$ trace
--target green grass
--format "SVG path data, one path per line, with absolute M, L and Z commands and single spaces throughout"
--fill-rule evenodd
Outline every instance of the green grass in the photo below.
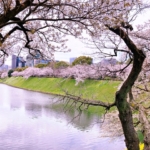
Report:
M 69 93 L 77 95 L 81 95 L 81 97 L 90 99 L 95 100 L 99 100 L 111 102 L 114 101 L 116 89 L 120 83 L 119 81 L 110 81 L 104 80 L 106 81 L 96 80 L 85 80 L 85 82 L 83 83 L 78 84 L 80 85 L 75 86 L 75 81 L 74 79 L 70 79 L 52 78 L 42 78 L 32 77 L 28 79 L 25 79 L 21 77 L 12 77 L 3 82 L 6 84 L 17 87 L 29 90 L 37 91 L 47 93 L 53 94 L 57 94 L 64 95 L 64 90 L 69 92 Z

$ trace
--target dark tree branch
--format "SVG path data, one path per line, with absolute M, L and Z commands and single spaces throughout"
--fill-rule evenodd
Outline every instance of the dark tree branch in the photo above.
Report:
M 114 103 L 109 103 L 103 102 L 99 100 L 94 101 L 94 100 L 85 99 L 79 96 L 71 95 L 73 94 L 66 93 L 66 95 L 62 97 L 72 100 L 75 100 L 73 101 L 78 102 L 89 105 L 94 106 L 100 106 L 104 107 L 109 110 L 110 108 L 116 106 L 116 104 Z
M 5 25 L 6 27 L 6 23 L 11 20 L 19 13 L 25 9 L 30 6 L 33 1 L 34 0 L 26 0 L 25 2 L 21 4 L 16 6 L 16 7 L 11 10 L 7 11 L 5 14 L 1 14 L 0 17 L 0 28 L 4 27 Z

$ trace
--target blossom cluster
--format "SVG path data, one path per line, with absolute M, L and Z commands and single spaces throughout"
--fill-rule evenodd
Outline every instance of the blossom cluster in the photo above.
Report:
M 91 65 L 82 65 L 70 66 L 66 68 L 56 69 L 57 68 L 47 67 L 41 68 L 29 67 L 23 71 L 19 72 L 18 71 L 14 71 L 12 74 L 13 77 L 17 77 L 19 76 L 23 77 L 27 79 L 30 77 L 47 77 L 66 78 L 73 78 L 76 80 L 76 84 L 78 84 L 80 82 L 84 82 L 85 79 L 104 79 L 108 77 L 112 78 L 116 78 L 120 80 L 124 80 L 128 75 L 131 67 L 124 69 L 125 65 L 118 65 L 120 64 L 114 65 L 107 65 L 107 66 L 100 64 L 93 64 Z M 2 78 L 6 77 L 6 73 L 4 73 L 1 75 L 1 79 Z

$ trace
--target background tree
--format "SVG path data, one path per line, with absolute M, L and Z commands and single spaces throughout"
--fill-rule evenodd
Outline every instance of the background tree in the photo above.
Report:
M 59 69 L 58 68 L 60 69 L 67 68 L 69 65 L 70 64 L 64 61 L 58 61 L 60 62 L 55 62 L 55 68 Z
M 81 56 L 77 58 L 72 62 L 72 65 L 79 65 L 88 64 L 88 65 L 92 64 L 93 60 L 91 57 L 87 56 Z
M 49 65 L 45 64 L 38 64 L 36 65 L 35 66 L 35 67 L 40 68 L 47 67 Z

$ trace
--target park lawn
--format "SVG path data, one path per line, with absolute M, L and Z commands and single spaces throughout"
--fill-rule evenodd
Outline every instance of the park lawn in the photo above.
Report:
M 100 80 L 86 80 L 82 83 L 80 83 L 77 85 L 75 85 L 75 80 L 73 79 L 52 78 L 45 78 L 31 77 L 27 79 L 25 79 L 22 77 L 10 77 L 12 78 L 8 78 L 3 82 L 6 84 L 17 87 L 29 90 L 37 91 L 40 92 L 54 94 L 63 95 L 66 93 L 63 91 L 66 91 L 70 93 L 75 95 L 79 95 L 84 98 L 94 100 L 99 100 L 104 101 L 113 102 L 115 97 L 115 93 L 120 83 L 120 81 Z

